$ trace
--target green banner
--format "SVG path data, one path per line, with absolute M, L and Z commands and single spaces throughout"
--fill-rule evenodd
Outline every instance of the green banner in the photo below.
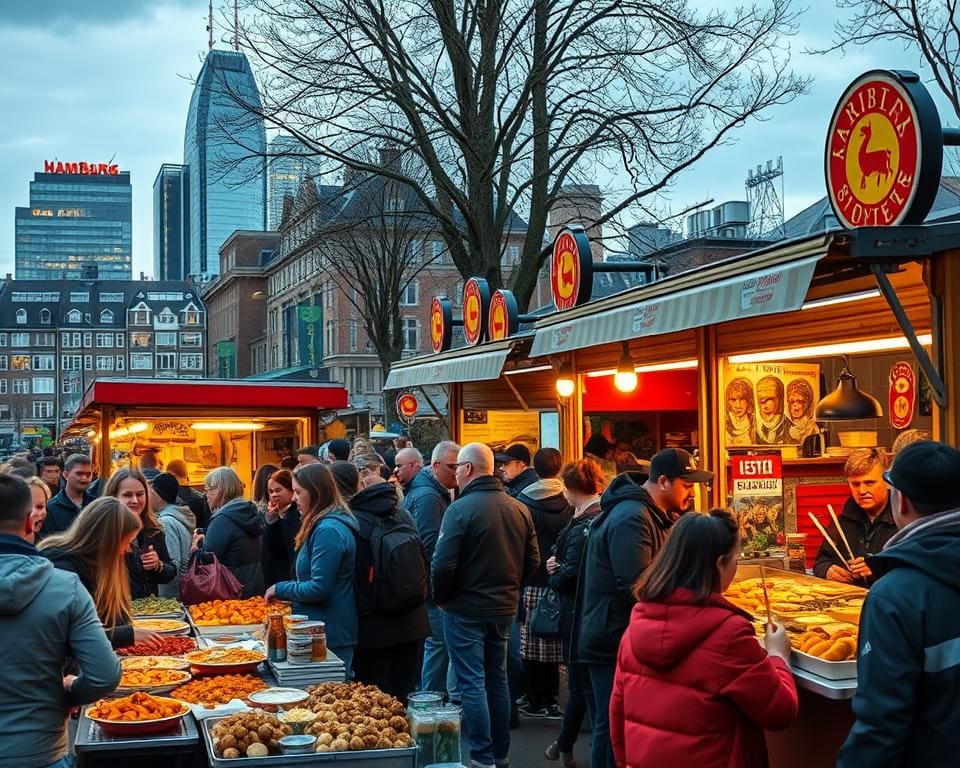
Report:
M 219 378 L 228 379 L 236 378 L 236 343 L 233 341 L 220 341 L 215 344 L 215 351 L 218 358 L 218 374 Z
M 307 365 L 313 368 L 319 368 L 322 363 L 322 343 L 323 309 L 321 305 L 303 304 L 297 307 L 299 351 L 301 365 Z

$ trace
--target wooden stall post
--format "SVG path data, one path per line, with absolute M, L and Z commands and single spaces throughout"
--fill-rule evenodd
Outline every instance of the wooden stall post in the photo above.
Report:
M 715 480 L 711 487 L 710 506 L 719 506 L 723 504 L 726 481 L 724 458 L 721 454 L 719 437 L 722 426 L 720 422 L 719 363 L 717 354 L 716 327 L 712 325 L 695 329 L 698 370 L 698 395 L 699 399 L 698 416 L 700 466 L 715 473 Z
M 111 474 L 112 462 L 112 455 L 110 434 L 110 430 L 114 420 L 114 409 L 105 407 L 101 410 L 100 417 L 100 440 L 97 447 L 97 464 L 98 476 L 105 479 Z
M 934 334 L 933 361 L 941 360 L 946 396 L 946 407 L 938 409 L 940 428 L 938 438 L 947 444 L 954 446 L 960 445 L 960 410 L 956 407 L 960 401 L 960 349 L 953 340 L 960 337 L 960 272 L 960 248 L 935 255 L 932 262 L 931 294 L 940 301 L 934 303 L 933 310 L 935 314 L 939 302 L 940 316 L 934 317 L 933 327 L 937 328 L 939 320 L 939 333 Z

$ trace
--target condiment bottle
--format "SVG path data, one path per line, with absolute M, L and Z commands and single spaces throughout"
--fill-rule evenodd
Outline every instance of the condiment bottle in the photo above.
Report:
M 266 640 L 268 659 L 275 662 L 286 661 L 287 657 L 287 639 L 282 614 L 271 614 L 268 618 L 268 626 Z

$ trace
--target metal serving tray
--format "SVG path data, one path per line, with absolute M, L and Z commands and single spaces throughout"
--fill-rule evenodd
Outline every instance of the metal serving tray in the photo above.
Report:
M 828 661 L 793 649 L 791 653 L 791 666 L 810 672 L 828 680 L 857 680 L 857 660 L 843 661 Z
M 211 731 L 212 727 L 223 718 L 210 718 L 202 722 L 201 727 L 209 764 L 213 768 L 233 768 L 247 765 L 266 766 L 296 766 L 300 768 L 325 768 L 334 763 L 344 764 L 344 768 L 416 768 L 417 746 L 399 749 L 362 750 L 347 752 L 334 752 L 293 755 L 282 754 L 256 758 L 246 757 L 227 759 L 217 757 L 213 747 Z
M 192 715 L 188 713 L 181 719 L 176 728 L 164 734 L 141 736 L 112 736 L 104 733 L 98 724 L 87 717 L 82 709 L 77 727 L 75 748 L 78 753 L 99 751 L 142 750 L 187 747 L 197 744 L 200 739 L 197 726 Z

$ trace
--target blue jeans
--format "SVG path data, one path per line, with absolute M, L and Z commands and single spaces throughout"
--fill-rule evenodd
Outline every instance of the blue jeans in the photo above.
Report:
M 425 640 L 421 683 L 420 690 L 427 691 L 446 692 L 451 700 L 460 701 L 460 697 L 444 639 L 443 611 L 435 605 L 428 604 L 427 609 L 432 634 Z
M 612 694 L 616 666 L 603 664 L 586 664 L 594 697 L 593 728 L 589 766 L 593 768 L 614 768 L 615 765 L 610 738 L 609 705 Z
M 488 766 L 507 759 L 510 745 L 510 703 L 506 672 L 507 643 L 511 621 L 510 617 L 491 619 L 476 619 L 444 611 L 444 633 L 448 651 L 462 697 L 463 713 L 472 760 Z
M 69 753 L 62 758 L 46 767 L 47 768 L 74 768 L 76 765 L 76 755 Z

